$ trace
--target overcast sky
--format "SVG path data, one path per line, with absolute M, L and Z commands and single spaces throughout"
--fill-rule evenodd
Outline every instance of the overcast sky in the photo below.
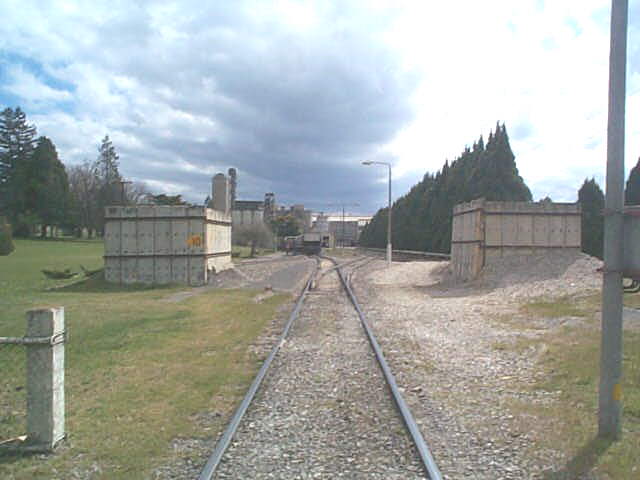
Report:
M 265 192 L 275 191 L 278 204 L 302 203 L 315 210 L 338 210 L 328 204 L 355 204 L 346 211 L 371 213 L 386 204 L 386 168 L 360 165 L 364 159 L 392 162 L 394 198 L 403 194 L 428 171 L 434 172 L 483 134 L 485 138 L 498 121 L 506 123 L 519 170 L 537 200 L 548 195 L 557 201 L 573 201 L 584 178 L 594 176 L 603 188 L 605 169 L 610 0 L 527 0 L 434 2 L 426 1 L 226 1 L 162 2 L 158 1 L 88 2 L 0 1 L 0 108 L 21 106 L 40 134 L 52 138 L 65 165 L 95 159 L 101 138 L 108 133 L 120 154 L 120 172 L 130 180 L 144 181 L 157 193 L 183 194 L 190 201 L 201 203 L 209 192 L 211 175 L 235 166 L 238 171 L 238 199 L 262 199 Z M 627 173 L 640 157 L 640 0 L 629 0 L 626 156 Z

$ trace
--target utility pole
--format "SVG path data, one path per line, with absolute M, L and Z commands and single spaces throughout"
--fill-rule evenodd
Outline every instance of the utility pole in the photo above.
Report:
M 599 436 L 616 439 L 621 433 L 622 394 L 621 378 L 622 374 L 622 343 L 623 257 L 624 155 L 626 51 L 628 4 L 628 0 L 612 0 L 610 43 L 608 125 L 607 136 L 607 159 L 604 244 L 604 271 L 602 297 L 602 321 L 598 429 Z

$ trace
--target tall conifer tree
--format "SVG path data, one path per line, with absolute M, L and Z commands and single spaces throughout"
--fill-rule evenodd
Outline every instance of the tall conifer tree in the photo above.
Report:
M 118 204 L 122 202 L 124 196 L 123 191 L 122 178 L 119 172 L 119 157 L 113 144 L 107 134 L 103 139 L 98 149 L 99 153 L 93 168 L 97 176 L 98 191 L 97 206 L 97 228 L 101 235 L 104 228 L 104 208 L 109 205 Z
M 70 198 L 69 193 L 69 182 L 65 167 L 59 159 L 55 146 L 48 137 L 40 137 L 33 154 L 27 187 L 28 195 L 27 208 L 39 217 L 41 224 L 41 235 L 45 237 L 47 225 L 60 225 L 67 222 Z
M 529 189 L 519 175 L 509 141 L 505 126 L 498 124 L 495 131 L 490 133 L 486 146 L 482 136 L 472 144 L 472 148 L 466 147 L 457 159 L 452 162 L 446 161 L 442 169 L 434 175 L 427 173 L 421 182 L 413 187 L 407 194 L 396 201 L 393 206 L 393 245 L 397 248 L 405 248 L 438 252 L 448 252 L 450 248 L 453 208 L 456 204 L 482 197 L 492 200 L 530 201 L 532 197 Z M 383 248 L 386 243 L 386 209 L 381 209 L 363 231 L 361 237 L 361 243 L 366 246 L 375 246 Z
M 35 126 L 27 124 L 26 115 L 18 106 L 16 109 L 6 108 L 0 114 L 0 210 L 5 212 L 10 220 L 15 225 L 19 219 L 25 218 L 26 200 L 25 192 L 31 158 L 34 147 L 36 132 Z M 19 226 L 13 229 L 16 234 L 29 233 L 24 231 L 28 226 Z
M 626 184 L 625 195 L 625 204 L 630 205 L 640 205 L 640 157 L 637 163 L 630 172 L 629 177 Z
M 582 251 L 588 254 L 599 258 L 603 258 L 603 247 L 604 221 L 603 212 L 605 201 L 603 192 L 593 177 L 590 181 L 586 178 L 578 193 L 578 200 L 581 206 L 582 211 L 581 226 L 581 235 Z

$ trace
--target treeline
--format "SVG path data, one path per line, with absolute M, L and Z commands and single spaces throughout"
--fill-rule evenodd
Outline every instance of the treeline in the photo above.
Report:
M 485 145 L 482 137 L 450 164 L 446 162 L 442 169 L 435 174 L 426 173 L 422 181 L 412 187 L 408 193 L 393 203 L 392 210 L 392 243 L 394 249 L 426 251 L 449 253 L 450 249 L 453 207 L 457 204 L 482 197 L 488 200 L 503 201 L 532 201 L 531 192 L 518 172 L 505 125 L 498 124 Z M 603 226 L 604 194 L 595 179 L 586 179 L 578 193 L 578 200 L 582 207 L 582 248 L 585 253 L 602 258 L 603 248 Z M 386 247 L 388 208 L 379 210 L 363 231 L 360 240 L 363 246 L 382 248 Z M 631 170 L 625 192 L 625 203 L 629 205 L 640 205 L 640 158 L 637 165 Z
M 405 195 L 397 200 L 392 207 L 392 245 L 396 249 L 427 251 L 448 253 L 450 248 L 452 221 L 452 210 L 454 205 L 481 197 L 492 200 L 530 201 L 532 197 L 529 189 L 518 172 L 510 145 L 505 125 L 497 124 L 495 130 L 490 133 L 486 146 L 482 136 L 471 148 L 467 147 L 460 156 L 451 163 L 446 162 L 442 169 L 435 174 L 426 173 L 422 181 L 417 184 Z M 362 245 L 383 248 L 386 244 L 388 208 L 380 209 L 363 231 L 360 240 Z
M 578 201 L 581 205 L 582 213 L 581 231 L 582 237 L 582 251 L 598 258 L 603 259 L 604 221 L 605 196 L 603 191 L 593 177 L 584 181 L 578 193 Z M 631 171 L 625 186 L 624 199 L 625 205 L 640 205 L 640 157 L 638 161 Z
M 96 159 L 92 162 L 86 161 L 81 165 L 74 165 L 67 168 L 60 159 L 53 141 L 45 136 L 37 136 L 36 126 L 28 123 L 25 113 L 19 107 L 15 109 L 7 108 L 0 112 L 0 217 L 6 218 L 4 225 L 10 224 L 14 235 L 21 236 L 39 235 L 44 236 L 54 227 L 79 236 L 84 230 L 90 236 L 102 235 L 104 227 L 104 209 L 105 205 L 138 203 L 142 201 L 152 203 L 157 199 L 159 203 L 183 202 L 180 196 L 152 195 L 143 183 L 125 181 L 119 171 L 119 157 L 113 144 L 108 135 L 102 139 Z M 9 230 L 5 225 L 3 231 Z

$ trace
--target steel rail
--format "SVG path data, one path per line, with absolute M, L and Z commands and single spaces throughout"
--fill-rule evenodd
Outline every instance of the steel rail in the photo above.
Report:
M 345 279 L 341 269 L 337 268 L 337 272 L 344 287 L 355 309 L 366 332 L 371 345 L 399 410 L 416 446 L 424 467 L 428 475 L 431 480 L 441 480 L 442 476 L 424 439 L 398 387 L 394 377 L 388 365 L 381 349 L 364 315 L 350 286 Z
M 319 283 L 326 275 L 335 270 L 339 268 L 345 267 L 364 260 L 364 262 L 356 268 L 358 268 L 369 262 L 374 258 L 365 256 L 350 260 L 339 265 L 333 258 L 329 257 L 321 257 L 322 258 L 326 258 L 333 262 L 334 266 L 322 272 L 318 278 L 317 277 L 316 283 Z
M 445 260 L 449 260 L 452 256 L 449 254 L 437 252 L 416 251 L 410 250 L 399 250 L 393 249 L 392 252 L 400 255 L 405 254 L 411 256 L 431 257 L 444 259 Z M 386 252 L 386 249 L 381 248 L 369 247 L 356 247 L 359 249 L 365 251 L 379 252 L 382 253 Z
M 241 421 L 263 380 L 272 362 L 280 348 L 283 344 L 293 323 L 296 318 L 308 291 L 319 269 L 318 263 L 298 298 L 281 335 L 268 357 L 263 364 L 238 408 L 235 412 L 233 418 L 216 444 L 215 448 L 197 479 L 201 480 L 211 480 L 216 469 L 219 464 Z

